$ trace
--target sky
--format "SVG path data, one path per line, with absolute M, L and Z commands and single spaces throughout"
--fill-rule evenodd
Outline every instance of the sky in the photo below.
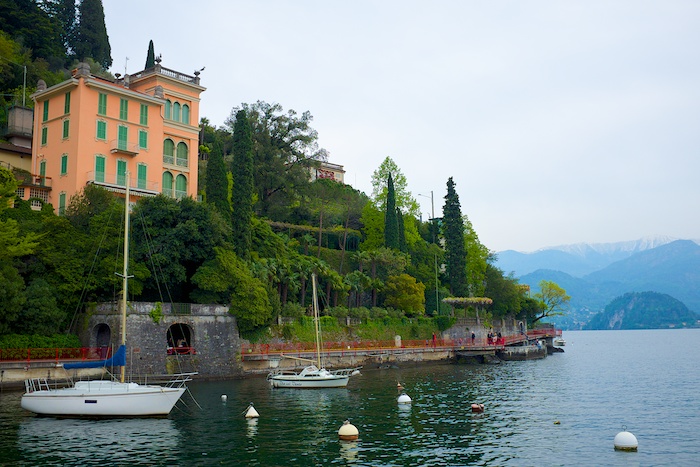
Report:
M 657 235 L 686 239 L 700 238 L 700 2 L 672 0 L 606 0 L 394 1 L 150 0 L 103 1 L 115 73 L 142 71 L 151 39 L 164 67 L 190 74 L 205 66 L 200 76 L 204 88 L 199 115 L 220 127 L 236 106 L 261 100 L 313 115 L 320 146 L 329 152 L 329 162 L 345 166 L 345 182 L 369 195 L 372 191 L 371 175 L 390 156 L 404 174 L 425 218 L 441 216 L 448 178 L 453 176 L 463 215 L 468 216 L 482 244 L 493 251 L 512 250 L 527 252 L 554 245 L 627 241 Z

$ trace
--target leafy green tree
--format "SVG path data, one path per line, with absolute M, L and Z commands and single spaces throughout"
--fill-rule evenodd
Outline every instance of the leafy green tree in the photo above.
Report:
M 250 248 L 251 244 L 250 231 L 250 220 L 253 215 L 253 141 L 252 130 L 245 110 L 239 110 L 236 114 L 236 121 L 233 126 L 233 191 L 231 195 L 231 201 L 233 214 L 231 218 L 231 227 L 233 231 L 233 248 L 237 255 L 245 260 L 250 259 Z
M 229 229 L 222 217 L 207 204 L 199 203 L 188 197 L 180 200 L 176 200 L 162 196 L 151 197 L 139 200 L 132 214 L 133 236 L 132 258 L 137 262 L 147 266 L 154 273 L 144 285 L 143 299 L 157 301 L 188 301 L 190 295 L 196 287 L 190 280 L 203 262 L 214 257 L 214 248 L 226 244 L 226 233 Z
M 77 29 L 77 36 L 74 49 L 77 57 L 80 61 L 90 56 L 106 70 L 112 65 L 111 49 L 105 23 L 104 9 L 101 0 L 82 0 L 79 6 L 79 23 Z
M 2 0 L 0 4 L 0 30 L 5 32 L 27 49 L 31 50 L 34 57 L 42 58 L 48 61 L 57 61 L 61 66 L 65 60 L 65 51 L 61 35 L 61 25 L 58 18 L 53 18 L 39 6 L 38 2 L 30 0 Z
M 362 249 L 366 251 L 382 247 L 384 246 L 384 224 L 383 213 L 371 202 L 367 202 L 362 210 L 361 221 L 363 225 L 362 231 L 364 235 L 364 238 L 360 246 Z
M 564 314 L 568 309 L 568 305 L 571 298 L 562 287 L 552 281 L 543 280 L 538 283 L 540 291 L 534 295 L 534 299 L 540 302 L 542 306 L 540 312 L 532 321 L 533 324 L 546 317 L 559 316 Z
M 44 0 L 40 5 L 45 12 L 53 19 L 57 22 L 60 28 L 60 35 L 66 55 L 70 55 L 75 41 L 75 34 L 77 23 L 76 10 L 76 4 L 75 0 Z
M 59 309 L 56 298 L 54 294 L 54 290 L 48 282 L 43 279 L 36 279 L 26 288 L 26 303 L 19 317 L 17 330 L 24 334 L 37 334 L 47 336 L 57 334 L 65 330 L 66 320 L 66 311 Z
M 465 233 L 464 233 L 466 257 L 467 285 L 470 296 L 482 296 L 484 293 L 484 289 L 487 261 L 489 257 L 489 249 L 480 243 L 478 236 L 467 216 L 465 215 L 463 220 Z
M 372 175 L 372 187 L 373 185 L 372 199 L 376 206 L 382 211 L 386 210 L 388 191 L 388 186 L 386 182 L 390 174 L 393 178 L 395 204 L 403 213 L 408 214 L 414 217 L 419 217 L 419 207 L 417 202 L 408 190 L 408 184 L 405 176 L 393 160 L 388 156 Z
M 220 144 L 217 143 L 211 152 L 207 163 L 206 178 L 206 201 L 215 207 L 224 218 L 230 218 L 231 214 L 231 206 L 229 200 L 229 190 L 227 173 Z
M 147 54 L 147 58 L 146 60 L 144 69 L 148 69 L 154 67 L 155 65 L 155 56 L 154 45 L 152 40 L 149 40 L 149 44 Z
M 273 316 L 270 301 L 264 284 L 258 279 L 254 277 L 244 261 L 237 257 L 232 251 L 228 251 L 222 248 L 216 248 L 214 258 L 204 263 L 193 277 L 193 282 L 199 286 L 198 290 L 193 294 L 195 299 L 203 303 L 228 303 L 230 307 L 229 312 L 236 317 L 238 327 L 241 332 L 247 332 L 270 323 Z
M 505 276 L 501 270 L 487 262 L 485 273 L 485 283 L 484 296 L 491 298 L 493 302 L 491 307 L 494 317 L 498 318 L 503 317 L 509 314 L 514 315 L 520 313 L 523 295 L 522 290 L 517 280 L 511 276 Z
M 298 115 L 293 109 L 284 113 L 281 105 L 258 101 L 253 104 L 243 104 L 240 108 L 234 108 L 225 125 L 233 129 L 236 121 L 235 114 L 240 110 L 244 110 L 251 125 L 254 143 L 253 147 L 254 185 L 257 195 L 255 208 L 258 215 L 276 220 L 282 219 L 289 214 L 289 207 L 299 203 L 299 190 L 309 184 L 310 169 L 327 158 L 327 151 L 318 147 L 318 133 L 310 125 L 313 119 L 308 111 Z
M 443 210 L 443 233 L 445 245 L 446 276 L 452 294 L 458 297 L 464 297 L 468 296 L 468 292 L 466 272 L 466 257 L 464 233 L 464 227 L 460 204 L 458 195 L 455 190 L 455 186 L 452 176 L 447 181 L 447 193 L 445 197 L 445 204 Z
M 399 243 L 398 220 L 396 214 L 397 207 L 395 206 L 394 186 L 391 173 L 390 173 L 387 180 L 387 196 L 386 201 L 384 231 L 384 246 L 388 248 L 399 249 Z
M 384 292 L 386 296 L 384 303 L 386 307 L 392 307 L 404 311 L 408 317 L 422 315 L 425 310 L 425 285 L 419 282 L 413 277 L 405 273 L 397 276 L 389 276 L 385 284 L 385 288 Z

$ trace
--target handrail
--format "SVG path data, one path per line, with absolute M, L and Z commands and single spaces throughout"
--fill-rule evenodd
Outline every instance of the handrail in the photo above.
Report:
M 106 359 L 112 357 L 112 351 L 111 347 L 84 347 L 80 348 L 35 348 L 13 349 L 0 349 L 0 362 L 10 362 L 27 361 L 25 362 L 49 361 L 58 364 L 59 362 L 68 360 L 73 361 L 89 361 Z

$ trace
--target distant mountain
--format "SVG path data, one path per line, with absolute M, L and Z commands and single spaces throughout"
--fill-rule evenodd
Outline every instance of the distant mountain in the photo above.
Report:
M 639 252 L 582 277 L 576 277 L 565 272 L 548 269 L 541 269 L 519 277 L 521 283 L 530 285 L 534 294 L 538 291 L 537 284 L 542 280 L 551 280 L 562 286 L 571 297 L 570 311 L 567 316 L 554 318 L 553 322 L 566 329 L 580 329 L 597 313 L 601 311 L 615 298 L 630 292 L 644 292 L 649 291 L 667 294 L 680 301 L 691 310 L 696 312 L 700 311 L 700 245 L 691 240 L 678 240 L 652 249 Z
M 615 299 L 606 307 L 604 311 L 594 316 L 585 328 L 598 330 L 639 329 L 651 329 L 689 327 L 695 326 L 700 316 L 692 312 L 682 303 L 669 295 L 652 292 L 635 292 L 626 294 Z
M 611 243 L 605 243 L 591 244 L 583 243 L 550 247 L 527 253 L 519 252 L 512 250 L 501 251 L 496 254 L 497 258 L 494 265 L 507 273 L 513 272 L 516 278 L 540 269 L 550 269 L 565 272 L 573 276 L 580 277 L 599 270 L 615 262 L 630 257 L 636 253 L 659 247 L 677 240 L 671 237 L 661 236 L 640 238 L 639 240 Z

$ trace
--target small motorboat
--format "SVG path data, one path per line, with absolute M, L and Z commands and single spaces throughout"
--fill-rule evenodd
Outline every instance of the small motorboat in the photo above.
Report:
M 553 344 L 556 346 L 565 346 L 566 342 L 563 338 L 559 337 L 560 338 L 556 338 L 553 340 Z

